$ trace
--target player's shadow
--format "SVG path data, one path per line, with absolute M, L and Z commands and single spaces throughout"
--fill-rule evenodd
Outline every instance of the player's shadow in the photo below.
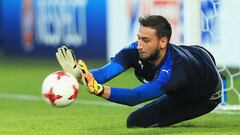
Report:
M 201 125 L 197 124 L 193 124 L 189 123 L 191 124 L 188 123 L 186 124 L 179 124 L 167 126 L 162 126 L 164 127 L 157 125 L 155 125 L 148 128 L 215 128 L 220 126 L 205 124 L 207 125 L 203 124 Z
M 172 128 L 215 128 L 219 126 L 207 124 L 198 125 L 196 124 L 178 124 L 176 125 L 169 126 Z
M 189 129 L 193 128 L 204 129 L 208 128 L 209 129 L 224 128 L 228 127 L 230 128 L 234 128 L 238 126 L 236 123 L 223 123 L 219 124 L 215 123 L 206 123 L 208 122 L 204 123 L 203 122 L 199 123 L 195 122 L 191 123 L 192 122 L 188 123 L 180 123 L 173 125 L 161 127 L 162 126 L 156 125 L 149 128 L 160 128 L 158 127 L 163 128 L 189 128 Z

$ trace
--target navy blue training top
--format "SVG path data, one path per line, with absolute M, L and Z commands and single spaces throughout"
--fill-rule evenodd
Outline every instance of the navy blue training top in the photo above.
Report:
M 137 87 L 132 89 L 124 88 L 111 88 L 111 92 L 110 96 L 108 100 L 118 103 L 132 106 L 149 100 L 159 98 L 162 94 L 166 94 L 169 96 L 185 100 L 203 100 L 208 99 L 215 90 L 218 81 L 218 77 L 214 59 L 210 53 L 202 47 L 198 46 L 177 46 L 173 44 L 168 44 L 166 54 L 164 58 L 158 66 L 156 67 L 145 61 L 139 60 L 139 54 L 137 48 L 137 42 L 135 42 L 130 45 L 117 53 L 110 63 L 101 68 L 93 70 L 91 72 L 99 83 L 104 83 L 109 80 L 113 78 L 119 74 L 132 67 L 134 70 L 136 76 L 143 84 Z

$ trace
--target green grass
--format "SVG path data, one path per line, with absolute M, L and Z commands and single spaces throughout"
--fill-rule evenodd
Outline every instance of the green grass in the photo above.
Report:
M 105 100 L 90 94 L 85 91 L 83 87 L 80 87 L 80 91 L 77 102 L 65 108 L 54 108 L 47 104 L 42 100 L 32 100 L 32 101 L 0 97 L 0 135 L 50 135 L 109 135 L 144 135 L 167 134 L 176 134 L 183 135 L 187 134 L 192 135 L 206 135 L 233 134 L 231 135 L 239 134 L 240 125 L 240 112 L 230 115 L 228 114 L 223 114 L 211 113 L 195 119 L 177 124 L 166 128 L 157 128 L 143 129 L 145 128 L 129 129 L 126 128 L 126 119 L 131 112 L 138 108 L 136 107 L 119 106 L 107 105 L 108 101 Z M 12 59 L 0 58 L 0 96 L 2 93 L 15 94 L 25 94 L 40 97 L 41 84 L 43 80 L 48 74 L 57 70 L 61 70 L 55 60 L 37 59 L 32 58 L 22 59 L 24 58 Z M 140 84 L 133 75 L 131 69 L 125 73 L 114 79 L 106 85 L 120 87 L 127 87 L 131 88 Z M 91 62 L 87 62 L 91 68 L 97 67 L 103 65 L 105 62 L 94 60 L 96 61 L 91 60 Z M 87 100 L 99 102 L 104 104 L 93 104 L 81 103 Z

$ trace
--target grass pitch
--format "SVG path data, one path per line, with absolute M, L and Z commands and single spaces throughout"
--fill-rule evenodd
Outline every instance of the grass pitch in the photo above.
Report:
M 55 108 L 45 103 L 41 97 L 41 84 L 44 78 L 50 73 L 61 69 L 55 60 L 35 59 L 24 59 L 20 58 L 16 59 L 12 59 L 0 58 L 0 110 L 0 135 L 71 135 L 135 135 L 175 134 L 182 135 L 188 134 L 195 135 L 215 135 L 224 134 L 231 135 L 239 134 L 240 124 L 240 111 L 225 111 L 217 113 L 211 113 L 195 119 L 187 121 L 165 128 L 157 128 L 143 129 L 145 128 L 129 129 L 126 128 L 126 117 L 138 107 L 131 107 L 114 104 L 86 92 L 81 85 L 78 97 L 78 101 L 65 108 Z M 118 87 L 126 87 L 131 88 L 140 84 L 133 75 L 132 70 L 130 70 L 109 82 L 107 85 Z M 105 63 L 96 61 L 86 61 L 90 68 L 102 66 Z

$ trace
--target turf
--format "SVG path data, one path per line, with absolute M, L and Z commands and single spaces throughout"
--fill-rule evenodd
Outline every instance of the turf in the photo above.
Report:
M 0 94 L 7 94 L 12 95 L 16 94 L 29 95 L 39 98 L 35 100 L 26 100 L 0 96 L 0 121 L 0 135 L 9 135 L 13 134 L 26 135 L 65 135 L 69 134 L 74 135 L 110 135 L 114 134 L 119 135 L 135 135 L 168 134 L 177 134 L 206 135 L 233 134 L 231 135 L 239 134 L 240 112 L 238 111 L 230 112 L 230 114 L 222 113 L 211 113 L 195 119 L 187 121 L 165 128 L 157 128 L 143 129 L 145 128 L 129 129 L 126 128 L 126 117 L 138 107 L 118 106 L 115 104 L 109 104 L 109 102 L 88 93 L 81 87 L 77 102 L 65 108 L 54 108 L 44 102 L 41 97 L 40 93 L 42 81 L 48 74 L 57 70 L 61 70 L 55 60 L 50 60 L 34 58 L 12 58 L 8 59 L 4 58 L 0 58 Z M 133 70 L 129 70 L 111 81 L 106 85 L 121 87 L 126 87 L 130 88 L 140 84 L 133 75 Z M 98 67 L 104 64 L 104 62 L 97 60 L 90 60 L 89 64 L 90 68 Z M 94 103 L 82 102 L 83 101 L 94 101 Z

